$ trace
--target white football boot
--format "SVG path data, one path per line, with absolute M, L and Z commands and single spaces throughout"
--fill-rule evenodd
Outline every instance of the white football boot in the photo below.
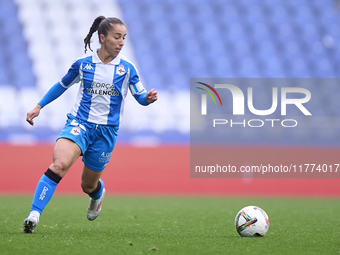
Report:
M 29 216 L 25 219 L 23 223 L 24 229 L 23 228 L 24 233 L 33 233 L 35 228 L 37 225 L 39 221 L 40 213 L 38 211 L 34 211 L 34 210 L 30 212 Z
M 104 187 L 102 194 L 102 195 L 99 199 L 95 200 L 91 198 L 90 199 L 89 205 L 87 211 L 87 219 L 91 221 L 96 219 L 99 215 L 101 211 L 102 207 L 102 204 L 104 197 L 106 191 Z

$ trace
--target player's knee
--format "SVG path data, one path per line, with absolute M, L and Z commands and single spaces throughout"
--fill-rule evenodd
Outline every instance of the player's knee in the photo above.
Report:
M 50 168 L 53 172 L 62 177 L 65 175 L 69 167 L 68 165 L 61 161 L 55 161 L 51 164 Z
M 94 191 L 96 187 L 96 185 L 94 185 L 87 183 L 83 181 L 81 183 L 81 187 L 84 193 L 88 194 Z

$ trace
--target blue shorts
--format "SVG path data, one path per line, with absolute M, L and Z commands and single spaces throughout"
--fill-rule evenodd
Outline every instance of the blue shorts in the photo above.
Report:
M 80 148 L 82 152 L 83 157 L 82 161 L 84 162 L 85 166 L 92 170 L 97 171 L 103 171 L 110 159 L 111 155 L 114 148 L 118 132 L 118 126 L 99 125 L 92 123 L 80 120 L 76 118 L 71 114 L 67 114 L 68 119 L 57 140 L 60 138 L 66 138 L 71 140 L 75 142 Z

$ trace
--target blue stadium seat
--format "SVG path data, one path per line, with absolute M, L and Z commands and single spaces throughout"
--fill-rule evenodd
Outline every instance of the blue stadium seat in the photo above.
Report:
M 293 9 L 298 9 L 303 8 L 307 6 L 310 6 L 310 3 L 314 1 L 314 0 L 310 1 L 312 0 L 285 0 L 285 3 Z M 317 1 L 319 0 L 315 0 Z
M 262 60 L 261 68 L 262 76 L 262 77 L 275 78 L 282 78 L 287 77 L 287 74 L 285 70 L 284 65 L 279 59 L 280 58 L 275 58 L 268 56 L 267 58 Z
M 0 69 L 0 86 L 8 86 L 9 84 L 9 76 L 6 68 L 7 64 L 4 56 L 1 50 L 0 51 L 0 67 L 3 67 L 1 68 Z M 1 47 L 1 43 L 0 45 Z
M 179 25 L 175 22 L 173 22 L 169 23 L 169 24 L 172 29 L 176 29 L 176 38 L 178 35 L 178 40 L 183 41 L 187 40 L 188 38 L 192 38 L 196 36 L 196 30 L 195 32 L 196 27 L 194 23 L 193 25 L 193 22 L 185 21 Z M 171 32 L 170 36 L 172 34 Z
M 260 70 L 259 69 L 259 65 L 257 61 L 252 58 L 243 58 L 242 60 L 237 63 L 239 63 L 237 73 L 238 71 L 238 77 L 245 78 L 260 78 L 261 76 Z
M 314 72 L 316 76 L 321 78 L 334 77 L 338 77 L 338 73 L 337 75 L 334 71 L 334 68 L 331 62 L 328 58 L 323 58 L 325 59 L 320 59 L 314 63 L 314 68 L 315 68 Z
M 22 86 L 35 86 L 35 78 L 32 69 L 32 64 L 28 55 L 26 43 L 22 33 L 22 26 L 17 16 L 17 8 L 12 0 L 0 1 L 0 23 L 2 23 L 2 28 L 0 31 L 0 37 L 2 38 L 0 41 L 1 50 L 0 59 L 0 63 L 3 68 L 0 75 L 1 80 L 0 83 L 9 85 L 13 85 L 19 88 Z M 2 65 L 2 61 L 5 61 L 6 57 L 6 64 Z
M 232 6 L 229 10 L 229 8 L 224 11 L 225 10 L 219 10 L 221 11 L 221 15 L 217 15 L 216 19 L 219 24 L 222 28 L 225 28 L 222 30 L 224 33 L 228 33 L 228 32 L 231 28 L 237 24 L 240 24 L 242 27 L 242 20 L 241 16 L 236 8 Z
M 13 32 L 16 31 L 21 31 L 21 25 L 19 21 L 15 15 L 14 17 L 12 13 L 11 16 L 10 16 L 4 20 L 3 21 L 3 31 L 4 35 L 9 37 L 10 36 L 14 34 Z
M 6 1 L 1 1 L 0 4 L 0 19 L 3 22 L 11 18 L 16 16 L 17 10 L 15 5 L 13 1 L 12 0 L 8 0 Z
M 235 64 L 233 61 L 234 57 L 230 54 L 227 53 L 222 56 L 212 56 L 207 57 L 207 67 L 209 75 L 209 77 L 217 77 L 221 78 L 226 77 L 235 77 L 236 73 L 234 72 Z
M 308 1 L 308 4 L 314 5 L 315 8 L 322 11 L 323 10 L 326 8 L 330 8 L 329 7 L 334 9 L 334 11 L 336 7 L 335 5 L 335 1 L 333 0 L 325 0 L 321 1 L 317 0 L 311 0 L 313 1 Z M 289 0 L 292 1 L 294 0 Z
M 15 84 L 17 88 L 21 89 L 25 87 L 34 87 L 35 85 L 35 78 L 32 74 L 32 72 L 25 70 L 27 71 L 25 71 L 18 73 L 16 78 L 15 81 L 16 84 Z
M 236 44 L 241 41 L 247 40 L 248 38 L 248 32 L 247 32 L 245 27 L 241 25 L 243 24 L 242 23 L 234 22 L 233 23 L 229 23 L 226 27 L 227 29 L 223 35 L 223 40 L 224 40 L 229 43 Z
M 269 41 L 274 39 L 274 36 L 270 30 L 270 28 L 267 24 L 266 22 L 258 22 L 252 24 L 250 29 L 251 33 L 249 37 L 249 42 L 253 41 L 259 43 L 257 42 Z
M 288 58 L 287 61 L 289 62 L 290 70 L 291 68 L 289 75 L 293 78 L 305 78 L 312 77 L 312 75 L 313 75 L 309 66 L 309 63 L 303 58 L 296 57 L 290 60 Z

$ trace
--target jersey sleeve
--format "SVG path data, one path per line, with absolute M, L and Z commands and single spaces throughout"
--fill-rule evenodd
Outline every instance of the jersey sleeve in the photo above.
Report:
M 72 86 L 74 84 L 79 82 L 80 80 L 80 73 L 79 71 L 82 64 L 82 63 L 81 59 L 79 59 L 74 62 L 66 75 L 61 79 L 60 83 L 64 88 L 68 88 Z
M 68 88 L 64 88 L 60 83 L 61 82 L 57 82 L 54 86 L 52 86 L 48 92 L 45 95 L 38 103 L 42 108 L 56 99 L 64 93 L 67 89 Z
M 81 63 L 82 63 L 80 59 L 79 59 L 74 62 L 66 75 L 62 78 L 60 82 L 58 82 L 53 86 L 50 89 L 38 103 L 42 108 L 59 97 L 60 96 L 70 87 L 74 84 L 80 81 L 79 68 L 80 70 Z
M 136 68 L 133 64 L 131 70 L 130 68 L 130 73 L 129 88 L 131 92 L 131 93 L 138 102 L 142 105 L 146 105 L 150 104 L 146 101 L 146 96 L 147 92 L 144 87 L 141 81 L 140 80 L 137 69 Z

